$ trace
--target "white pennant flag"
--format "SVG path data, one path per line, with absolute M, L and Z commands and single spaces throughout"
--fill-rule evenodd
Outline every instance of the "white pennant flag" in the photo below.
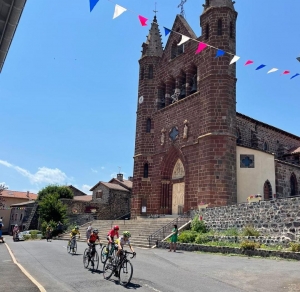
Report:
M 113 19 L 117 18 L 119 16 L 124 12 L 128 10 L 127 9 L 117 4 L 116 3 L 115 8 Z
M 188 41 L 189 39 L 190 41 L 190 38 L 184 35 L 182 35 L 182 39 L 181 40 L 178 44 L 178 46 L 179 46 L 184 43 Z
M 236 63 L 240 58 L 240 57 L 235 55 L 232 60 L 231 59 L 230 65 Z
M 275 72 L 279 70 L 280 69 L 274 68 L 272 69 L 271 70 L 267 72 L 267 74 Z

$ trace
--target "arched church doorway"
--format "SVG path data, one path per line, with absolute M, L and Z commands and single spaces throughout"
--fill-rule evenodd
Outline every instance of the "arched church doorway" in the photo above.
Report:
M 272 193 L 272 187 L 268 179 L 264 184 L 264 200 L 271 200 L 273 198 Z
M 185 182 L 184 183 L 185 172 L 184 167 L 182 161 L 178 159 L 174 167 L 172 175 L 172 185 L 173 183 L 172 190 L 172 214 L 175 215 L 181 215 L 183 214 L 184 204 Z

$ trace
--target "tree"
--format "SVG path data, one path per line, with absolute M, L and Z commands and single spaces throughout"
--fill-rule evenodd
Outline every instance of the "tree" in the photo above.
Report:
M 5 200 L 2 196 L 2 192 L 8 188 L 3 184 L 0 184 L 0 209 L 4 208 L 5 204 L 4 205 Z
M 40 201 L 46 196 L 52 194 L 57 194 L 59 195 L 59 199 L 65 198 L 68 199 L 73 199 L 73 194 L 69 187 L 67 186 L 49 185 L 38 192 L 38 200 Z
M 60 201 L 60 197 L 58 193 L 52 193 L 54 194 L 49 194 L 43 197 L 39 202 L 39 212 L 42 222 L 47 221 L 45 222 L 50 222 L 51 220 L 55 222 L 60 222 L 58 221 L 64 222 L 66 218 L 67 209 L 65 205 Z

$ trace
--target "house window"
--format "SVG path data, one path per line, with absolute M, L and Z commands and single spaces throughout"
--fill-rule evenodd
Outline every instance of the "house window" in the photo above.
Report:
M 20 220 L 22 220 L 23 214 L 20 215 Z
M 17 219 L 17 214 L 15 214 L 15 222 Z
M 148 178 L 148 175 L 149 167 L 148 163 L 145 163 L 144 166 L 144 171 L 143 176 L 144 178 Z
M 206 24 L 205 33 L 205 38 L 206 40 L 209 39 L 209 30 L 210 32 L 209 24 Z
M 254 155 L 242 155 L 241 153 L 240 158 L 240 168 L 254 168 Z
M 218 26 L 217 35 L 221 36 L 222 34 L 222 21 L 220 18 L 218 21 Z
M 146 128 L 146 132 L 149 133 L 151 132 L 151 118 L 149 118 L 147 119 Z
M 292 173 L 290 180 L 290 185 L 291 191 L 290 196 L 296 196 L 298 192 L 297 185 L 297 181 L 296 177 L 294 173 Z
M 153 79 L 153 65 L 149 65 L 148 70 L 148 79 Z
M 234 38 L 234 29 L 233 22 L 230 22 L 230 38 Z
M 96 199 L 102 199 L 103 195 L 103 191 L 102 190 L 98 190 L 96 193 Z

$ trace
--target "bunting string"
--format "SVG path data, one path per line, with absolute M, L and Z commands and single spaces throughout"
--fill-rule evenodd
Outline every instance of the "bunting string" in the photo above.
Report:
M 233 65 L 241 59 L 241 57 L 234 54 L 200 41 L 192 38 L 180 33 L 164 27 L 165 36 L 168 36 L 171 32 L 180 35 L 181 39 L 177 46 L 179 46 L 190 40 L 198 42 L 198 46 L 195 54 L 199 54 L 208 47 L 216 50 L 215 59 L 224 56 L 225 54 L 233 56 L 229 64 L 229 65 Z M 143 26 L 147 26 L 148 18 L 145 17 L 137 13 L 118 4 L 111 0 L 107 0 L 115 5 L 113 19 L 117 18 L 125 12 L 129 12 L 133 13 L 137 15 L 141 25 Z M 100 0 L 90 0 L 90 13 L 99 1 Z M 258 71 L 263 69 L 268 66 L 265 64 L 261 64 L 254 69 Z M 248 59 L 244 65 L 245 66 L 249 66 L 255 63 L 253 60 Z M 268 74 L 277 72 L 280 69 L 276 68 L 272 68 L 266 73 Z M 289 70 L 285 70 L 279 75 L 287 75 L 291 73 Z M 290 79 L 294 79 L 300 75 L 299 73 L 295 73 Z

